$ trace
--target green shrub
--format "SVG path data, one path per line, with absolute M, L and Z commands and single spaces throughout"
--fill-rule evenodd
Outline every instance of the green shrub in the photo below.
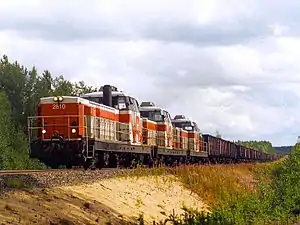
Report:
M 179 217 L 171 216 L 173 224 L 183 225 L 202 224 L 255 224 L 293 224 L 297 221 L 300 221 L 300 144 L 296 144 L 288 158 L 285 160 L 272 164 L 272 167 L 266 167 L 266 169 L 273 168 L 266 171 L 271 173 L 271 180 L 265 179 L 260 179 L 258 189 L 256 192 L 245 195 L 229 200 L 227 205 L 216 209 L 210 214 L 206 214 L 186 210 L 184 214 Z M 262 170 L 256 169 L 259 175 L 264 172 Z

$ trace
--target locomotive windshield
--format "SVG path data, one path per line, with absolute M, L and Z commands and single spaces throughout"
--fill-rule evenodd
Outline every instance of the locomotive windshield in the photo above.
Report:
M 103 104 L 103 97 L 97 97 L 87 96 L 83 96 L 82 98 L 87 100 L 101 104 Z
M 156 110 L 140 110 L 140 113 L 142 117 L 147 118 L 150 120 L 157 122 L 164 122 L 171 123 L 171 119 L 170 115 L 167 111 L 159 109 L 154 109 Z
M 114 95 L 116 96 L 112 96 L 112 101 L 113 107 L 120 110 L 123 109 L 130 109 L 137 112 L 138 110 L 138 104 L 136 100 L 135 99 L 128 96 L 122 95 Z M 83 98 L 96 103 L 103 104 L 103 97 L 101 96 L 85 96 L 81 98 Z
M 142 117 L 147 118 L 152 121 L 159 122 L 163 122 L 164 120 L 164 118 L 161 111 L 141 111 L 140 113 Z
M 181 128 L 187 131 L 193 131 L 200 132 L 200 130 L 195 122 L 187 121 L 174 121 L 173 124 L 177 127 Z

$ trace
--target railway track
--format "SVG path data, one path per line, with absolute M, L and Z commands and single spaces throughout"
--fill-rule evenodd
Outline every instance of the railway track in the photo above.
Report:
M 39 173 L 56 172 L 65 171 L 69 171 L 65 169 L 48 169 L 46 170 L 0 170 L 0 175 L 4 175 L 17 174 L 26 174 Z M 71 171 L 73 170 L 68 170 Z
M 91 170 L 86 170 L 82 168 L 73 168 L 71 169 L 54 169 L 36 170 L 0 170 L 0 176 L 3 175 L 10 175 L 17 174 L 15 175 L 22 174 L 30 174 L 41 173 L 58 172 L 56 173 L 62 172 L 66 172 L 83 171 L 89 171 Z M 124 170 L 127 168 L 101 168 L 100 171 L 113 171 L 120 170 Z M 127 171 L 129 169 L 128 167 Z M 99 170 L 98 168 L 97 170 Z
M 95 171 L 117 171 L 132 170 L 137 167 L 121 167 L 123 166 L 116 168 L 115 167 L 109 168 L 104 168 L 93 170 L 89 170 L 91 169 L 85 170 L 84 168 L 80 167 L 74 167 L 71 169 L 53 169 L 35 170 L 0 170 L 0 176 L 3 175 L 10 175 L 17 174 L 15 175 L 22 174 L 33 174 L 42 173 L 57 172 L 57 173 L 61 172 L 65 172 L 84 171 L 88 171 L 86 172 Z M 146 166 L 141 166 L 140 168 L 141 168 L 145 169 L 150 167 Z M 171 167 L 169 166 L 162 166 L 165 167 Z

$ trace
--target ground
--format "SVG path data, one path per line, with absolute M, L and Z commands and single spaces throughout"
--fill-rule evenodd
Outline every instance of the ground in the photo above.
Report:
M 131 171 L 100 170 L 92 171 L 71 171 L 49 172 L 26 175 L 12 175 L 0 177 L 0 192 L 2 187 L 14 187 L 0 198 L 0 224 L 49 224 L 54 225 L 65 224 L 138 224 L 138 218 L 142 213 L 145 224 L 153 224 L 153 219 L 157 222 L 166 219 L 171 213 L 180 214 L 183 206 L 205 212 L 211 210 L 215 207 L 226 206 L 227 201 L 236 197 L 256 190 L 256 179 L 268 179 L 270 172 L 271 164 L 241 164 L 235 165 L 187 166 L 169 169 L 160 168 L 151 170 L 147 169 L 138 169 Z
M 137 222 L 140 214 L 143 214 L 145 222 L 151 224 L 153 220 L 158 221 L 165 219 L 174 210 L 176 214 L 182 212 L 182 205 L 206 212 L 208 208 L 199 197 L 187 189 L 173 176 L 153 176 L 151 177 L 143 177 L 111 178 L 89 184 L 68 186 L 49 188 L 37 188 L 25 191 L 12 191 L 4 198 L 0 200 L 0 218 L 3 224 L 106 224 L 129 224 L 132 222 Z

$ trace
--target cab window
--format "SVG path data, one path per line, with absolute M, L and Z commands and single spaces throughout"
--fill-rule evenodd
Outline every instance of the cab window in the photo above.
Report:
M 140 113 L 142 117 L 147 118 L 150 120 L 157 122 L 163 122 L 163 117 L 161 113 L 161 111 L 141 111 Z
M 125 97 L 123 96 L 117 96 L 113 97 L 113 103 L 114 107 L 120 110 L 125 109 L 127 108 L 126 103 Z

